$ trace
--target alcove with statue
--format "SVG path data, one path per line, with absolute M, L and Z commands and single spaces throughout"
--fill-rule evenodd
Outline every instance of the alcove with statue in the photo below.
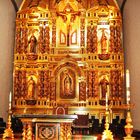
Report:
M 114 136 L 118 134 L 123 137 L 124 135 L 124 130 L 127 106 L 126 105 L 126 100 L 124 58 L 124 52 L 122 42 L 122 19 L 120 10 L 115 0 L 31 0 L 24 0 L 17 14 L 16 21 L 16 43 L 14 51 L 13 89 L 12 115 L 18 118 L 22 121 L 23 127 L 22 135 L 24 140 L 39 140 L 43 139 L 62 140 L 80 139 L 77 135 L 87 135 L 92 137 L 94 135 L 101 134 L 106 128 L 105 122 L 106 123 L 110 124 L 110 128 Z M 129 97 L 127 100 L 129 104 Z M 107 116 L 105 112 L 109 113 Z

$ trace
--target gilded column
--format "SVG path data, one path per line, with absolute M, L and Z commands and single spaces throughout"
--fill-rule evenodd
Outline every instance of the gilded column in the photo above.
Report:
M 16 28 L 16 44 L 15 53 L 21 53 L 21 43 L 22 45 L 21 38 L 21 28 L 17 27 Z
M 23 129 L 22 136 L 22 140 L 27 140 L 27 136 L 26 138 L 27 134 L 27 132 L 26 128 L 27 130 L 26 123 L 23 123 Z
M 50 39 L 49 29 L 50 30 L 48 26 L 45 26 L 44 31 L 44 40 L 45 52 L 49 53 L 49 49 Z M 55 31 L 56 33 L 56 30 L 54 26 L 53 27 L 54 31 L 52 32 L 54 32 L 53 37 L 54 35 L 55 33 L 56 35 Z M 57 38 L 53 39 L 56 40 L 56 39 Z M 55 42 L 55 41 L 54 40 L 54 42 Z
M 66 129 L 67 135 L 66 136 L 66 140 L 72 140 L 72 136 L 71 127 L 71 123 L 66 123 Z
M 91 26 L 88 26 L 87 29 L 87 51 L 90 52 L 91 52 L 91 37 L 90 39 L 91 33 Z
M 87 27 L 87 51 L 91 53 L 95 53 L 97 50 L 97 41 L 98 43 L 97 34 L 97 26 L 91 26 L 91 25 Z
M 56 83 L 55 82 L 51 82 L 50 85 L 50 91 L 51 89 L 50 94 L 50 99 L 51 101 L 55 101 L 56 99 Z
M 81 35 L 80 39 L 81 43 L 80 41 L 80 46 L 83 47 L 85 46 L 85 12 L 83 10 L 81 13 L 82 18 L 81 16 L 80 23 L 80 29 Z
M 92 53 L 95 53 L 97 50 L 97 41 L 98 43 L 97 39 L 98 41 L 97 36 L 97 26 L 93 26 L 92 30 L 92 34 L 91 38 L 92 36 L 91 40 L 92 44 L 91 42 L 92 46 Z
M 50 88 L 49 74 L 49 70 L 45 70 L 47 71 L 44 71 L 44 96 L 48 99 L 49 98 Z
M 22 78 L 21 91 L 21 95 L 22 97 L 26 97 L 26 71 L 24 70 L 20 73 L 22 73 Z
M 95 98 L 99 96 L 98 94 L 99 92 L 98 79 L 98 72 L 99 71 L 95 70 L 93 72 L 93 97 Z
M 119 93 L 119 97 L 120 99 L 123 98 L 123 94 L 121 93 L 124 93 L 123 84 L 123 77 L 121 71 L 119 71 L 119 77 L 118 84 L 119 88 L 118 86 Z
M 72 140 L 72 136 L 71 127 L 71 123 L 61 123 L 60 127 L 61 131 L 60 132 L 61 140 Z
M 121 39 L 121 25 L 119 24 L 121 24 L 119 20 L 116 27 L 116 38 L 115 42 L 116 52 L 122 52 Z
M 38 84 L 38 93 L 39 91 L 38 95 L 40 98 L 44 97 L 44 82 L 43 84 L 44 80 L 44 72 L 42 71 L 37 72 L 39 73 Z
M 25 28 L 22 28 L 22 42 L 21 53 L 26 53 L 27 52 L 28 42 L 28 31 L 27 27 L 23 27 Z
M 110 28 L 110 52 L 114 52 L 115 50 L 114 40 L 115 38 L 115 30 L 113 25 L 111 25 Z
M 32 123 L 30 122 L 28 122 L 27 127 L 27 140 L 33 140 L 32 125 Z
M 79 101 L 86 101 L 86 83 L 83 81 L 79 83 Z
M 60 139 L 62 140 L 66 140 L 65 134 L 66 135 L 65 123 L 61 123 L 60 126 Z
M 93 96 L 92 93 L 93 86 L 92 75 L 92 71 L 89 71 L 87 76 L 88 78 L 88 98 L 91 98 Z
M 56 16 L 54 12 L 52 15 L 53 19 L 52 20 L 52 47 L 56 47 L 56 19 L 55 18 Z
M 39 53 L 43 54 L 44 53 L 45 53 L 44 45 L 43 38 L 43 25 L 41 23 L 41 26 L 39 28 L 39 32 L 38 43 L 38 47 Z
M 17 69 L 14 74 L 14 97 L 17 98 L 19 97 L 19 92 L 20 94 L 19 89 L 19 71 Z

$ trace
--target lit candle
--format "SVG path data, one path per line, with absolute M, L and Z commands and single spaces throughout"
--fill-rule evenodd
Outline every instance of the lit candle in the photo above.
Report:
M 106 110 L 108 110 L 108 93 L 106 93 Z
M 12 97 L 12 93 L 10 91 L 9 98 L 9 108 L 11 109 Z
M 128 68 L 126 71 L 126 101 L 128 105 L 130 102 L 130 76 Z

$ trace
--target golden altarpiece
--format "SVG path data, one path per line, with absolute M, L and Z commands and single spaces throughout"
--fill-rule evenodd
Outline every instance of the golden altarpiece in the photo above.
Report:
M 13 89 L 14 93 L 13 98 L 13 115 L 31 115 L 30 118 L 34 122 L 34 115 L 46 115 L 50 116 L 63 114 L 65 116 L 75 114 L 89 114 L 89 116 L 94 116 L 100 120 L 104 117 L 105 111 L 105 102 L 108 97 L 111 108 L 110 118 L 114 118 L 117 116 L 124 118 L 125 103 L 124 76 L 124 54 L 122 44 L 122 17 L 116 1 L 114 0 L 24 0 L 17 14 L 16 23 L 16 44 L 14 52 L 14 80 Z M 31 125 L 27 126 L 26 123 L 24 129 L 32 130 Z M 64 123 L 61 124 L 61 129 L 68 127 L 70 127 Z M 23 135 L 27 135 L 25 130 Z M 50 118 L 47 120 L 51 121 Z

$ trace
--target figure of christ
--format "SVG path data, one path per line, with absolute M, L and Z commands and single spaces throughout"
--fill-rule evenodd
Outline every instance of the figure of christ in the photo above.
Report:
M 71 25 L 68 25 L 67 28 L 67 46 L 70 46 L 70 31 Z
M 62 17 L 62 18 L 64 22 L 67 26 L 67 46 L 70 46 L 70 32 L 72 27 L 72 23 L 75 21 L 76 17 L 77 16 L 81 13 L 78 11 L 74 11 L 70 5 L 69 4 L 64 8 L 66 9 L 62 12 L 58 12 L 57 15 Z

